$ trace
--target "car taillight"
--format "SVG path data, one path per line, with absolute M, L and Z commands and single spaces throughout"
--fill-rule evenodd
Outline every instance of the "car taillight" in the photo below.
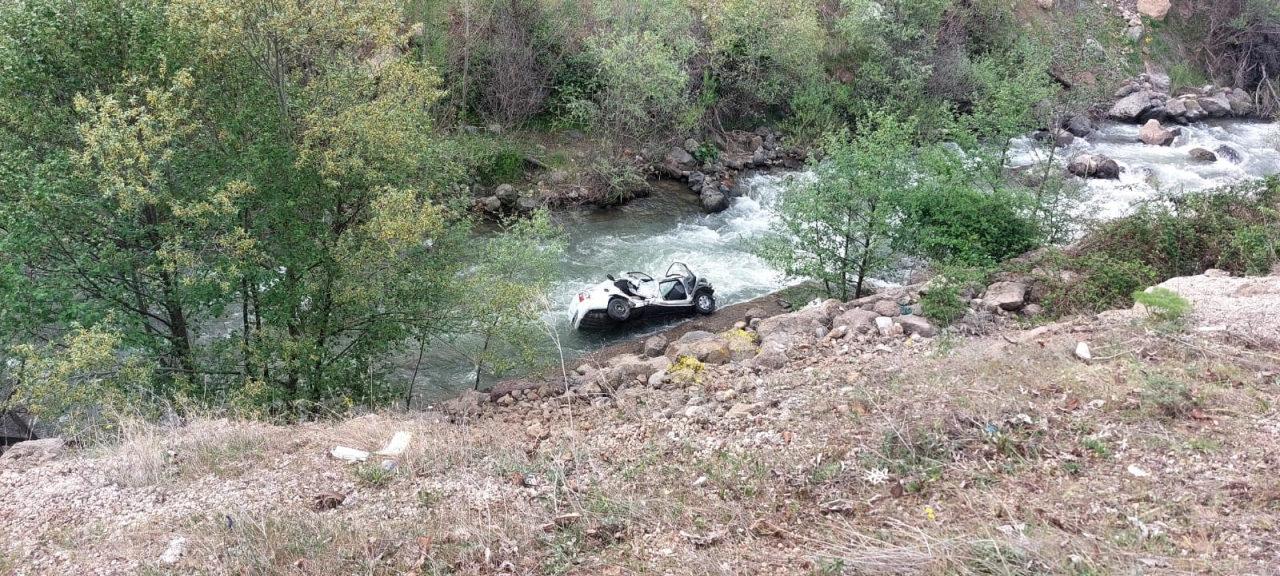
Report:
M 577 296 L 578 297 L 578 301 L 581 302 L 585 301 L 585 294 L 580 292 Z

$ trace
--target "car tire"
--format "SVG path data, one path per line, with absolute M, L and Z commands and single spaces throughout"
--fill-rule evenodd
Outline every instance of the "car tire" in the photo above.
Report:
M 609 301 L 606 311 L 609 318 L 617 322 L 624 322 L 630 318 L 633 310 L 631 303 L 626 298 L 616 297 Z
M 695 294 L 694 301 L 694 308 L 699 314 L 708 315 L 713 314 L 716 308 L 716 303 L 712 294 L 708 291 L 703 290 Z

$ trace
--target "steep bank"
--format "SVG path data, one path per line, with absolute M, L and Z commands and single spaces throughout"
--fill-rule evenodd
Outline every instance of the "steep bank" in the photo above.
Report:
M 380 414 L 335 424 L 276 427 L 245 422 L 199 421 L 178 427 L 132 429 L 119 445 L 58 455 L 47 461 L 0 461 L 0 516 L 22 520 L 4 523 L 0 570 L 17 573 L 173 573 L 736 574 L 1051 574 L 1124 573 L 1269 574 L 1280 561 L 1273 476 L 1280 433 L 1280 350 L 1263 338 L 1280 326 L 1280 278 L 1200 276 L 1165 283 L 1193 300 L 1194 310 L 1183 330 L 1158 329 L 1141 311 L 1119 311 L 1023 330 L 1010 319 L 996 322 L 987 336 L 916 339 L 874 333 L 835 339 L 797 335 L 782 366 L 763 370 L 738 363 L 705 366 L 693 379 L 627 388 L 590 398 L 564 396 L 482 408 L 459 425 L 438 414 Z M 402 456 L 348 465 L 325 455 L 336 444 L 374 450 L 400 429 L 414 435 Z M 1093 351 L 1087 363 L 1074 354 L 1082 341 Z

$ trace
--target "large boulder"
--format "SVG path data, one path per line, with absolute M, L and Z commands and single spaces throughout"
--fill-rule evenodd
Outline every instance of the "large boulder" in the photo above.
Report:
M 996 306 L 1007 311 L 1012 311 L 1020 309 L 1025 305 L 1028 289 L 1025 284 L 1014 282 L 995 282 L 988 287 L 983 297 L 983 301 L 991 305 Z
M 1252 116 L 1255 111 L 1255 101 L 1247 92 L 1239 88 L 1234 88 L 1224 93 L 1225 98 L 1228 100 L 1232 113 L 1236 116 L 1245 117 Z
M 700 199 L 704 210 L 710 213 L 715 213 L 720 212 L 728 208 L 729 204 L 729 197 L 722 191 L 717 183 L 712 182 L 708 182 L 704 184 L 700 193 Z
M 785 345 L 776 341 L 765 341 L 760 347 L 755 358 L 752 360 L 752 364 L 757 367 L 767 369 L 779 369 L 786 365 L 789 359 L 787 355 L 787 349 Z
M 774 316 L 761 321 L 756 329 L 762 340 L 769 340 L 778 337 L 798 337 L 811 335 L 819 328 L 830 328 L 833 318 L 843 311 L 840 302 L 836 300 L 828 300 L 823 302 L 809 306 L 796 312 Z
M 1083 154 L 1072 159 L 1068 166 L 1068 171 L 1072 174 L 1084 178 L 1118 179 L 1121 171 L 1120 165 L 1114 160 L 1101 155 Z
M 1171 6 L 1171 0 L 1137 0 L 1137 10 L 1142 15 L 1157 20 L 1163 20 L 1170 10 Z
M 707 364 L 726 364 L 732 359 L 732 351 L 727 341 L 723 338 L 711 333 L 703 331 L 690 331 L 667 347 L 666 356 L 673 360 L 683 356 L 691 357 Z
M 497 187 L 494 194 L 500 201 L 504 205 L 510 206 L 515 204 L 519 198 L 518 193 L 512 185 L 508 184 L 502 184 Z
M 1108 117 L 1118 121 L 1131 123 L 1136 122 L 1154 108 L 1163 104 L 1165 97 L 1149 90 L 1139 90 L 1123 98 L 1114 104 L 1108 113 Z
M 1231 102 L 1228 98 L 1225 92 L 1219 91 L 1209 95 L 1205 95 L 1198 98 L 1198 102 L 1208 116 L 1215 118 L 1221 118 L 1231 116 L 1232 112 Z
M 1146 145 L 1167 146 L 1171 145 L 1178 135 L 1177 131 L 1165 129 L 1158 120 L 1150 119 L 1139 131 L 1139 137 Z
M 1091 134 L 1094 130 L 1091 119 L 1087 115 L 1081 114 L 1077 114 L 1068 119 L 1063 127 L 1074 136 L 1083 138 Z
M 867 333 L 875 330 L 875 319 L 879 316 L 875 311 L 864 310 L 860 308 L 855 308 L 836 317 L 832 322 L 832 326 L 837 328 L 842 326 L 847 327 L 848 330 L 859 333 Z
M 649 359 L 645 359 L 633 354 L 623 354 L 610 359 L 606 371 L 606 382 L 614 388 L 619 388 L 633 383 L 646 382 L 652 374 L 664 371 L 671 365 L 671 360 L 664 356 Z
M 695 158 L 687 151 L 680 147 L 673 147 L 668 153 L 665 158 L 665 162 L 669 167 L 687 170 L 696 164 Z
M 917 335 L 927 338 L 933 337 L 937 334 L 937 330 L 928 320 L 923 317 L 914 314 L 897 317 L 895 322 L 901 325 L 906 335 Z
M 660 335 L 655 335 L 645 340 L 643 351 L 645 356 L 652 357 L 662 356 L 669 343 L 668 339 L 664 336 Z
M 64 440 L 60 438 L 47 438 L 43 439 L 19 442 L 8 448 L 0 457 L 0 462 L 7 466 L 20 461 L 25 465 L 37 465 L 55 459 L 65 451 L 66 445 Z
M 1217 159 L 1217 155 L 1213 152 L 1203 148 L 1194 148 L 1188 152 L 1190 156 L 1193 160 L 1200 162 L 1215 162 Z

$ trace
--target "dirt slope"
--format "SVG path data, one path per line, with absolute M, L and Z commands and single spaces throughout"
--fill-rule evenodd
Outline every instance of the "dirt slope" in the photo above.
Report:
M 239 421 L 201 420 L 182 427 L 135 427 L 116 445 L 66 452 L 43 464 L 27 459 L 0 462 L 0 573 L 29 574 L 1140 574 L 1280 574 L 1280 381 L 1280 348 L 1264 337 L 1280 325 L 1280 277 L 1249 279 L 1200 277 L 1166 283 L 1195 301 L 1195 312 L 1185 327 L 1156 326 L 1140 311 L 1119 311 L 1026 330 L 1011 324 L 988 336 L 911 341 L 898 336 L 808 342 L 784 368 L 759 373 L 739 363 L 708 367 L 686 386 L 630 387 L 587 403 L 550 399 L 496 408 L 477 421 L 455 425 L 437 413 L 381 413 L 338 423 L 279 427 Z M 349 465 L 326 455 L 335 444 L 375 450 L 398 430 L 414 433 L 402 456 Z M 1079 342 L 1088 342 L 1094 361 L 1086 363 L 1074 355 Z

